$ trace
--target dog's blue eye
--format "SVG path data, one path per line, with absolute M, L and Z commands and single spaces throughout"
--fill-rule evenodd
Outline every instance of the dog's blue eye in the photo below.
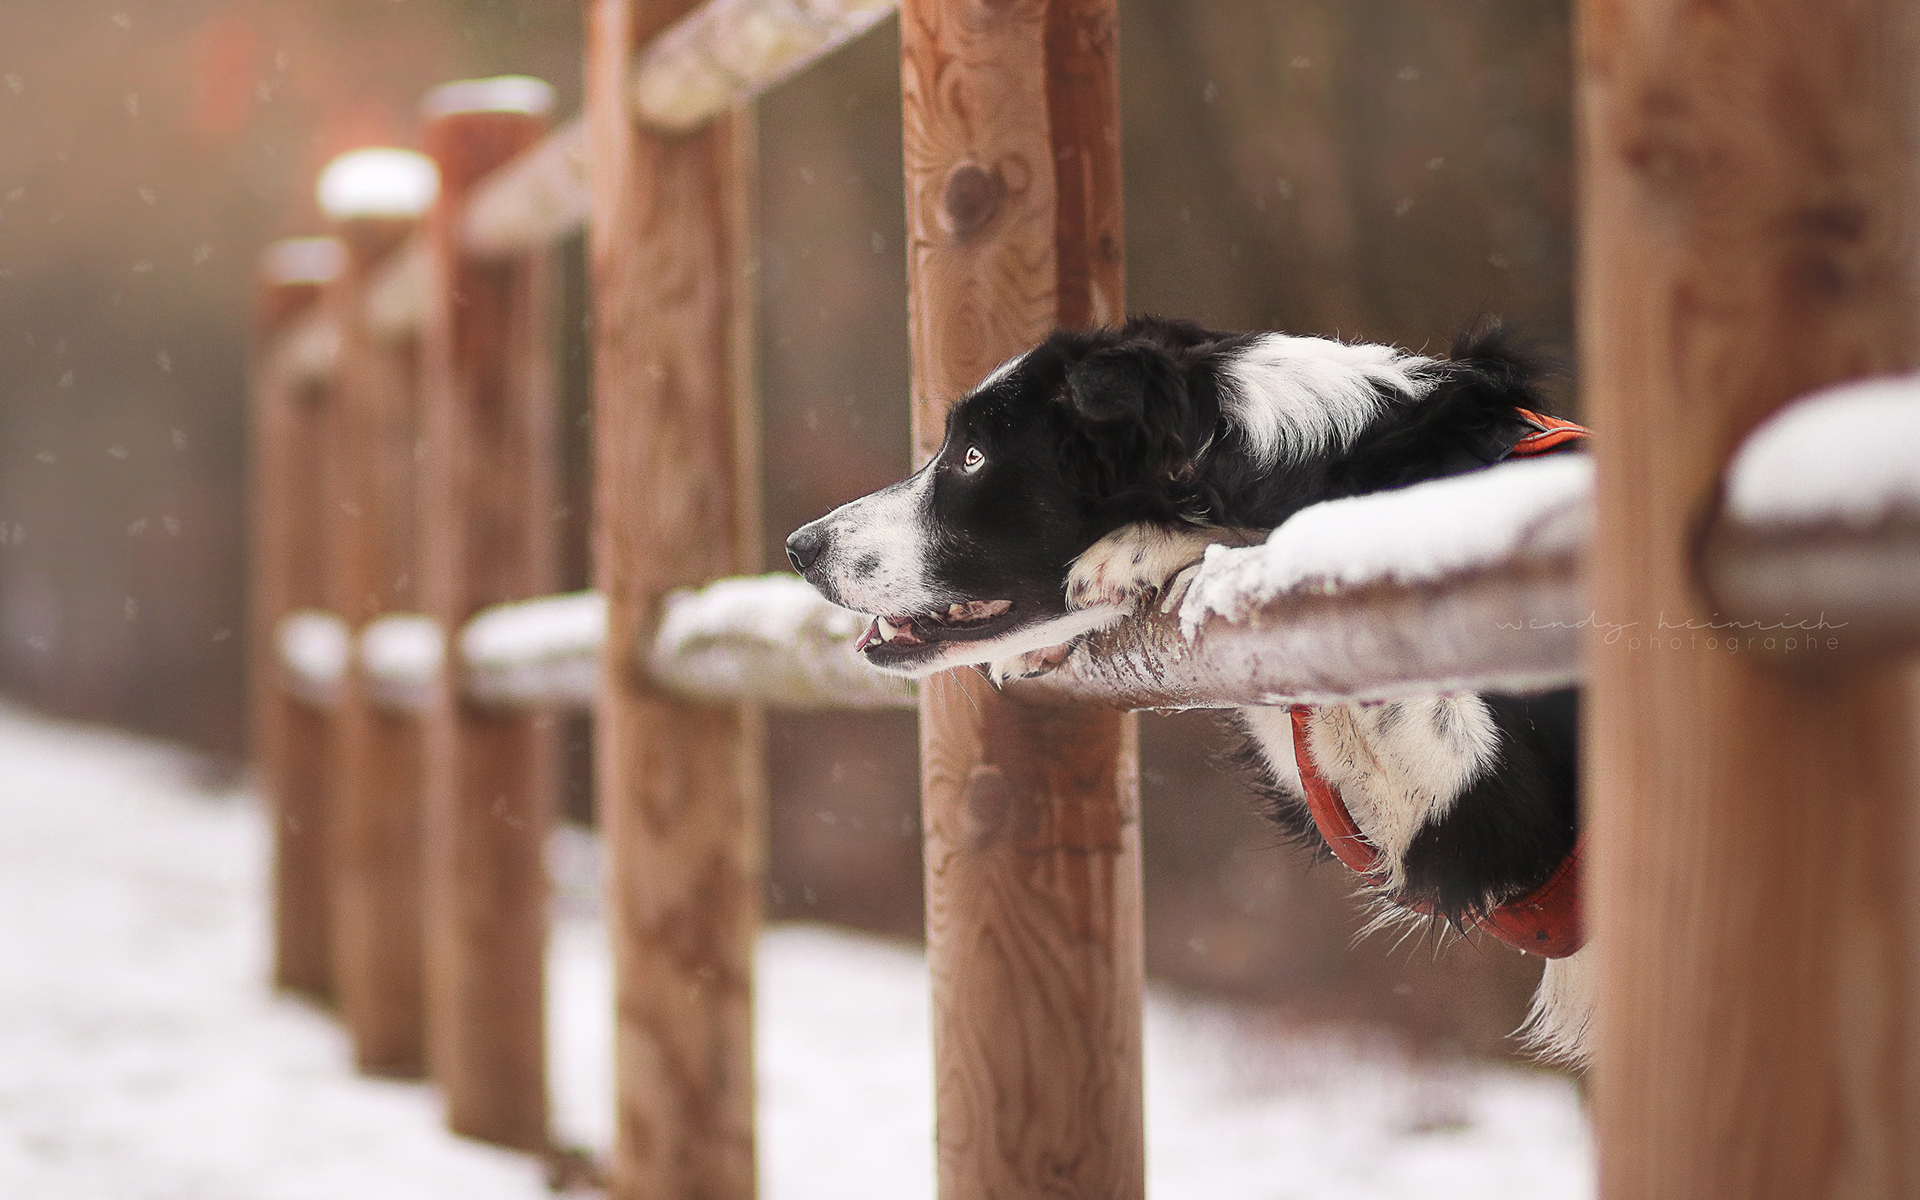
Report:
M 963 456 L 962 469 L 970 473 L 977 470 L 985 461 L 984 455 L 977 447 L 969 446 Z

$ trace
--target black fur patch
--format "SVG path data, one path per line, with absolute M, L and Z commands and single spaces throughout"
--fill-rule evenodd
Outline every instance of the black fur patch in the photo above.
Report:
M 1496 764 L 1459 795 L 1446 816 L 1420 830 L 1404 855 L 1405 899 L 1420 902 L 1451 918 L 1481 912 L 1523 895 L 1545 881 L 1571 851 L 1578 834 L 1578 692 L 1567 688 L 1533 697 L 1483 695 L 1499 733 Z

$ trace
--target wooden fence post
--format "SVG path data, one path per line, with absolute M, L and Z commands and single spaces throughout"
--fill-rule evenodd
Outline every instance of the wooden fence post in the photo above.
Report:
M 441 192 L 427 222 L 435 279 L 421 341 L 424 446 L 421 601 L 452 638 L 480 607 L 553 591 L 557 573 L 553 518 L 557 461 L 550 337 L 550 256 L 544 252 L 484 261 L 460 249 L 459 232 L 466 201 L 479 179 L 539 139 L 545 124 L 548 90 L 529 79 L 449 84 L 428 96 L 425 145 L 440 168 Z M 461 698 L 457 670 L 445 671 L 426 719 L 426 894 L 429 1069 L 445 1094 L 449 1125 L 456 1132 L 533 1151 L 547 1146 L 544 1058 L 545 842 L 556 801 L 557 768 L 551 715 L 483 709 Z
M 1890 0 L 1819 6 L 1783 0 L 1706 7 L 1640 0 L 1586 0 L 1580 21 L 1585 170 L 1581 312 L 1583 381 L 1599 441 L 1593 611 L 1607 626 L 1589 632 L 1589 799 L 1595 843 L 1593 924 L 1602 988 L 1594 1079 L 1602 1193 L 1609 1200 L 1911 1196 L 1920 1185 L 1915 1130 L 1913 838 L 1915 709 L 1892 664 L 1845 674 L 1789 673 L 1767 645 L 1792 636 L 1847 639 L 1846 628 L 1807 630 L 1820 613 L 1779 613 L 1784 629 L 1727 629 L 1701 595 L 1690 551 L 1729 453 L 1749 429 L 1796 394 L 1840 379 L 1912 368 L 1920 358 L 1920 108 L 1920 9 Z
M 293 371 L 285 356 L 276 354 L 278 338 L 297 318 L 311 312 L 325 286 L 337 276 L 345 255 L 339 242 L 329 239 L 290 239 L 271 245 L 263 255 L 253 387 L 250 678 L 254 747 L 273 823 L 274 860 L 273 911 L 275 985 L 322 1001 L 331 999 L 328 920 L 327 809 L 330 758 L 329 714 L 290 695 L 276 641 L 280 620 L 295 609 L 324 606 L 326 586 L 321 556 L 315 552 L 326 527 L 323 465 L 328 388 Z
M 997 693 L 972 671 L 959 671 L 930 680 L 921 707 L 929 950 L 933 970 L 939 1191 L 943 1200 L 1041 1195 L 1116 1200 L 1144 1195 L 1141 993 L 1143 976 L 1136 719 L 1106 711 L 1030 709 Z M 915 459 L 922 462 L 939 447 L 945 408 L 1003 360 L 1037 343 L 1053 327 L 1113 322 L 1124 316 L 1116 9 L 1112 0 L 1042 0 L 1005 6 L 962 0 L 906 0 L 901 12 Z
M 329 166 L 319 182 L 322 205 L 347 249 L 347 265 L 326 298 L 340 341 L 331 415 L 331 443 L 343 450 L 331 458 L 333 513 L 328 551 L 330 607 L 356 633 L 382 613 L 415 609 L 417 337 L 382 340 L 370 330 L 366 313 L 367 283 L 414 229 L 435 194 L 432 161 L 410 151 L 383 149 L 346 155 Z M 332 969 L 341 1011 L 361 1070 L 385 1075 L 418 1076 L 425 1068 L 424 964 L 421 900 L 421 729 L 418 717 L 377 707 L 356 664 L 348 672 L 334 721 L 335 745 L 330 834 Z
M 668 699 L 641 678 L 638 649 L 667 590 L 751 569 L 758 557 L 759 479 L 752 386 L 751 295 L 745 280 L 754 162 L 751 113 L 742 112 L 679 138 L 646 132 L 631 119 L 630 66 L 636 48 L 692 6 L 691 0 L 594 0 L 590 12 L 586 99 L 591 192 L 590 249 L 595 326 L 596 582 L 608 600 L 608 630 L 596 729 L 600 812 L 608 848 L 609 912 L 616 961 L 618 1134 L 611 1169 L 612 1194 L 622 1200 L 745 1200 L 754 1193 L 751 977 L 761 900 L 762 724 L 752 708 L 693 705 Z

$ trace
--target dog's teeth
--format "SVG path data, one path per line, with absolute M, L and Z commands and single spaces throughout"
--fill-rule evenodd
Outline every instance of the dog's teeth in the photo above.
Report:
M 964 619 L 967 615 L 971 605 L 969 604 L 954 603 L 950 605 L 948 612 L 949 619 Z
M 883 641 L 889 641 L 895 638 L 898 632 L 895 626 L 882 616 L 876 620 Z

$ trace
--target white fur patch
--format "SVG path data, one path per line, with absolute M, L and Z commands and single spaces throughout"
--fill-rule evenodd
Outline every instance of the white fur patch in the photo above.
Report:
M 818 568 L 836 603 L 856 611 L 878 614 L 908 614 L 945 608 L 950 599 L 929 586 L 928 551 L 932 538 L 925 527 L 926 493 L 933 487 L 933 467 L 927 466 L 904 481 L 841 506 L 822 519 L 831 535 L 831 549 Z
M 1588 1040 L 1597 997 L 1597 961 L 1590 945 L 1565 958 L 1548 960 L 1527 1017 L 1517 1033 L 1541 1058 L 1584 1068 L 1592 1052 Z
M 1382 855 L 1381 882 L 1396 890 L 1405 886 L 1404 857 L 1421 828 L 1446 816 L 1460 794 L 1493 763 L 1498 747 L 1498 731 L 1489 708 L 1477 695 L 1453 695 L 1362 705 L 1315 706 L 1308 727 L 1308 745 L 1318 771 L 1339 794 L 1356 824 Z
M 1305 794 L 1300 778 L 1294 745 L 1291 709 L 1287 707 L 1246 707 L 1238 710 L 1239 716 L 1254 739 L 1267 762 L 1274 781 L 1282 791 L 1293 797 L 1303 799 Z
M 1226 367 L 1223 406 L 1231 422 L 1239 429 L 1253 458 L 1260 466 L 1271 466 L 1345 449 L 1350 446 L 1382 407 L 1381 387 L 1421 397 L 1434 385 L 1423 373 L 1434 360 L 1375 343 L 1346 344 L 1332 339 L 1265 334 L 1235 352 Z

